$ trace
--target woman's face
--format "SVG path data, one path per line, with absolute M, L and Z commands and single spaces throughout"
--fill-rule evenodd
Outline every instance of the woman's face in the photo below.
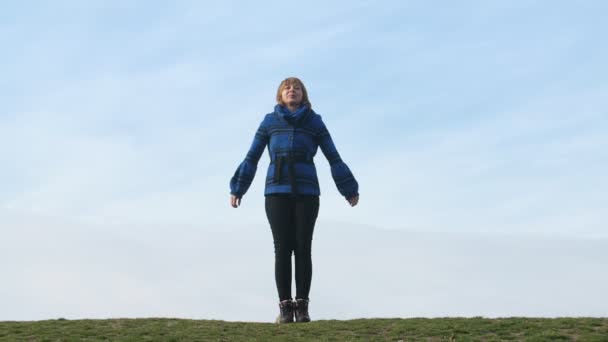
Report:
M 303 97 L 303 93 L 302 89 L 300 85 L 296 83 L 288 85 L 286 85 L 281 92 L 282 102 L 291 107 L 294 106 L 298 106 L 301 104 Z

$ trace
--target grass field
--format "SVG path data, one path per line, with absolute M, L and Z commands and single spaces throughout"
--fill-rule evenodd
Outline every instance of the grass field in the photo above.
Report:
M 551 319 L 529 318 L 507 318 L 501 319 L 467 318 L 360 319 L 344 321 L 332 320 L 317 321 L 305 324 L 284 324 L 233 322 L 206 320 L 195 320 L 151 318 L 146 319 L 68 320 L 63 319 L 27 322 L 0 322 L 0 341 L 415 341 L 419 340 L 430 341 L 568 341 L 572 340 L 585 341 L 608 341 L 608 318 L 559 318 Z

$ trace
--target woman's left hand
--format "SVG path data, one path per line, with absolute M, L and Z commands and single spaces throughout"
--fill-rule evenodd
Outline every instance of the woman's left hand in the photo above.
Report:
M 358 202 L 359 198 L 359 195 L 357 195 L 352 197 L 347 199 L 347 200 L 351 206 L 352 207 L 356 206 Z

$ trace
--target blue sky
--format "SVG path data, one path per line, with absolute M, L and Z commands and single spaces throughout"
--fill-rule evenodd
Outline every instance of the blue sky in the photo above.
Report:
M 261 116 L 272 109 L 275 89 L 282 78 L 296 74 L 308 85 L 314 108 L 324 116 L 341 153 L 361 183 L 361 207 L 347 208 L 335 189 L 321 154 L 318 159 L 325 205 L 321 218 L 368 223 L 398 229 L 604 236 L 607 185 L 600 175 L 607 172 L 606 47 L 602 42 L 607 26 L 600 18 L 607 6 L 601 2 L 413 2 L 308 2 L 305 6 L 273 1 L 266 6 L 243 2 L 88 2 L 62 1 L 35 5 L 4 5 L 0 35 L 6 52 L 0 59 L 3 66 L 1 128 L 5 161 L 1 176 L 8 186 L 0 197 L 3 210 L 94 220 L 149 221 L 173 223 L 242 222 L 261 218 L 263 181 L 257 178 L 238 213 L 225 206 L 228 179 L 245 154 Z M 263 171 L 267 163 L 266 156 L 259 163 Z
M 321 152 L 316 159 L 322 190 L 319 224 L 345 226 L 356 223 L 384 229 L 414 232 L 606 240 L 608 192 L 608 76 L 605 14 L 608 6 L 604 1 L 351 1 L 265 2 L 225 1 L 64 1 L 2 4 L 0 14 L 1 71 L 0 148 L 1 163 L 0 229 L 10 235 L 17 226 L 56 229 L 59 224 L 72 227 L 105 227 L 109 235 L 127 227 L 182 227 L 207 232 L 265 226 L 262 175 L 269 161 L 265 154 L 259 162 L 258 175 L 238 210 L 228 206 L 228 181 L 247 151 L 260 120 L 273 108 L 276 86 L 287 76 L 299 76 L 306 84 L 314 109 L 323 116 L 339 150 L 360 183 L 361 203 L 353 209 L 339 196 Z M 57 230 L 56 241 L 70 238 Z M 28 244 L 14 234 L 15 244 Z

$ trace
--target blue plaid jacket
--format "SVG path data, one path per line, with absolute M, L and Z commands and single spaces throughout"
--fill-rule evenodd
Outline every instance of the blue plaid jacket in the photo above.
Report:
M 244 161 L 239 165 L 230 182 L 230 190 L 232 194 L 240 198 L 246 193 L 255 175 L 258 162 L 266 146 L 268 146 L 270 161 L 266 176 L 265 195 L 279 193 L 311 195 L 321 195 L 315 166 L 313 159 L 319 146 L 329 162 L 332 176 L 341 195 L 348 198 L 358 195 L 358 184 L 348 167 L 342 160 L 321 117 L 308 107 L 303 106 L 294 113 L 289 112 L 284 106 L 276 105 L 275 111 L 266 115 L 259 127 Z

